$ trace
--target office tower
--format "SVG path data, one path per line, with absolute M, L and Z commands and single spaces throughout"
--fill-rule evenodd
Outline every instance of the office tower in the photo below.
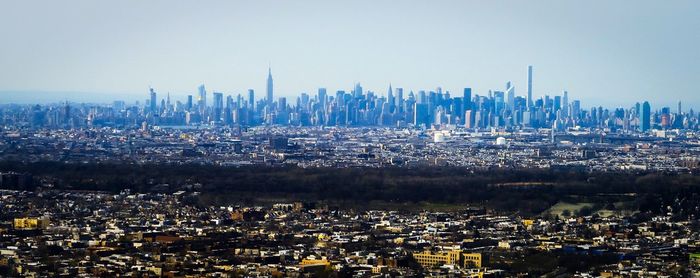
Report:
M 200 115 L 201 113 L 203 116 L 206 111 L 206 92 L 204 84 L 203 84 L 198 87 L 198 107 L 200 111 Z
M 362 96 L 363 94 L 363 89 L 360 83 L 359 82 L 355 84 L 353 92 L 353 98 L 358 98 Z
M 494 103 L 493 111 L 496 115 L 500 115 L 501 111 L 503 110 L 504 104 L 504 98 L 505 100 L 504 94 L 505 96 L 504 92 L 501 91 L 497 91 L 493 93 Z
M 561 106 L 562 114 L 563 117 L 565 118 L 569 116 L 568 113 L 569 109 L 568 96 L 568 92 L 564 90 L 563 94 Z
M 514 111 L 515 109 L 515 91 L 514 87 L 510 81 L 508 81 L 506 85 L 506 97 L 507 107 L 509 111 Z
M 418 103 L 422 103 L 420 104 L 427 103 L 428 101 L 428 97 L 427 99 L 426 92 L 424 90 L 420 90 L 418 94 L 417 104 Z
M 272 111 L 273 105 L 273 79 L 271 73 L 271 68 L 269 68 L 268 70 L 267 85 L 266 90 L 267 96 L 266 94 L 267 100 L 266 98 L 268 108 L 271 109 L 268 111 Z
M 389 111 L 390 109 L 390 103 L 386 102 L 382 102 L 381 105 L 380 117 L 378 123 L 380 125 L 391 125 L 391 115 Z
M 465 112 L 467 110 L 473 109 L 472 108 L 472 93 L 471 88 L 464 88 L 463 93 L 463 102 Z
M 580 116 L 580 101 L 578 100 L 574 100 L 572 103 L 572 109 L 571 107 L 572 115 L 571 115 L 574 119 L 578 119 Z
M 394 110 L 395 105 L 395 101 L 391 84 L 390 84 L 388 89 L 387 98 L 388 104 L 389 106 L 387 112 L 393 112 Z
M 445 112 L 442 106 L 440 106 L 436 109 L 434 123 L 436 125 L 441 125 L 446 123 L 446 119 Z
M 460 97 L 456 97 L 452 99 L 450 112 L 451 116 L 458 117 L 462 123 L 463 121 L 464 112 L 462 103 L 463 99 Z
M 357 120 L 357 114 L 355 102 L 356 101 L 352 100 L 346 103 L 345 108 L 345 114 L 346 112 L 345 120 L 345 124 L 348 125 L 355 125 Z
M 308 108 L 310 98 L 308 94 L 306 93 L 301 93 L 301 96 L 297 98 L 297 103 L 296 108 L 300 110 L 308 110 L 309 106 Z
M 327 97 L 327 92 L 326 88 L 319 88 L 318 91 L 318 101 L 322 110 L 325 109 L 326 105 Z
M 285 111 L 286 109 L 287 104 L 286 103 L 286 97 L 280 97 L 278 100 L 278 111 Z
M 187 98 L 186 110 L 188 111 L 192 111 L 191 110 L 193 106 L 193 97 L 192 95 L 188 95 Z
M 255 98 L 254 94 L 254 90 L 252 89 L 248 89 L 248 105 L 250 110 L 253 110 L 254 108 Z
M 648 101 L 645 101 L 642 105 L 641 118 L 641 122 L 640 127 L 642 132 L 645 132 L 651 129 L 651 109 L 650 105 Z
M 213 95 L 213 99 L 214 103 L 213 104 L 214 116 L 213 121 L 218 122 L 221 120 L 222 113 L 223 109 L 223 94 L 218 92 L 214 92 Z
M 527 89 L 527 101 L 528 109 L 530 109 L 533 107 L 532 90 L 532 65 L 528 66 Z
M 150 94 L 150 105 L 149 110 L 150 108 L 150 112 L 155 113 L 157 110 L 157 102 L 156 97 L 157 99 L 156 93 L 153 88 L 149 88 Z
M 338 90 L 336 93 L 335 102 L 337 107 L 341 108 L 344 107 L 345 90 Z
M 670 112 L 671 114 L 671 109 L 668 107 L 663 107 L 661 110 L 661 118 L 660 116 L 661 123 L 661 127 L 665 129 L 669 127 L 671 123 Z
M 469 129 L 474 127 L 474 112 L 471 110 L 467 110 L 465 111 L 464 120 L 465 128 L 467 128 Z
M 229 125 L 233 124 L 233 110 L 237 110 L 234 106 L 234 101 L 231 95 L 228 95 L 226 99 L 226 107 L 224 111 L 225 111 L 223 116 L 224 122 L 225 124 Z
M 424 124 L 428 126 L 430 122 L 430 119 L 428 111 L 428 104 L 424 103 L 415 103 L 414 110 L 414 125 L 417 126 Z
M 403 106 L 404 103 L 403 90 L 402 88 L 396 88 L 397 95 L 396 104 L 395 104 L 397 108 L 398 112 L 402 112 L 405 110 Z
M 124 101 L 118 101 L 118 100 L 113 102 L 113 108 L 115 112 L 123 110 L 125 108 L 126 104 Z
M 682 113 L 682 108 L 681 101 L 679 101 L 678 104 L 678 110 L 677 112 L 680 116 Z

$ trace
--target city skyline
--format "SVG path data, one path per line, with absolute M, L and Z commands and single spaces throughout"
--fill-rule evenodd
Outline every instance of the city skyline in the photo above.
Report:
M 84 94 L 88 97 L 92 97 L 97 100 L 88 100 L 82 101 L 74 100 L 68 97 L 53 99 L 40 96 L 33 97 L 25 92 L 16 92 L 0 91 L 0 93 L 19 94 L 24 98 L 16 102 L 12 97 L 6 98 L 4 103 L 1 99 L 0 104 L 46 104 L 69 103 L 89 103 L 107 105 L 116 101 L 123 102 L 128 105 L 148 105 L 152 111 L 158 106 L 158 99 L 155 95 L 154 86 L 148 86 L 149 95 L 143 104 L 138 96 L 128 96 L 121 98 L 112 94 L 108 94 L 95 98 L 94 93 L 80 92 L 71 92 L 75 94 Z M 566 89 L 558 93 L 538 95 L 533 95 L 533 65 L 527 65 L 526 93 L 520 95 L 515 92 L 515 86 L 512 81 L 507 81 L 505 85 L 505 92 L 500 88 L 490 89 L 482 94 L 472 93 L 472 87 L 461 88 L 470 90 L 470 95 L 475 96 L 493 97 L 494 93 L 499 92 L 504 93 L 507 98 L 504 102 L 512 104 L 515 96 L 524 98 L 526 108 L 534 107 L 533 102 L 564 95 L 564 102 L 567 103 L 568 93 Z M 305 90 L 295 94 L 284 93 L 270 99 L 269 98 L 273 93 L 273 86 L 272 69 L 269 65 L 264 97 L 255 97 L 255 88 L 246 89 L 247 97 L 245 92 L 228 92 L 214 89 L 211 93 L 229 97 L 238 96 L 243 98 L 248 97 L 247 101 L 252 105 L 254 101 L 264 101 L 265 105 L 272 106 L 279 98 L 294 99 L 304 95 L 316 95 L 313 90 Z M 684 113 L 695 110 L 694 106 L 679 100 L 674 103 L 670 101 L 656 103 L 655 111 L 666 108 L 671 109 L 678 108 L 674 111 Z M 649 100 L 639 100 L 627 105 L 608 106 L 600 104 L 581 104 L 584 108 L 595 107 L 601 107 L 605 109 L 625 108 L 633 108 L 643 102 L 649 102 Z M 213 104 L 207 105 L 205 84 L 199 84 L 197 88 L 197 104 L 203 107 L 212 107 Z M 194 93 L 177 93 L 165 92 L 169 104 L 172 94 L 175 103 L 181 100 L 187 102 L 194 98 Z M 406 93 L 417 93 L 421 91 L 428 92 L 438 90 L 448 93 L 454 94 L 460 90 L 446 90 L 440 86 L 429 89 L 406 89 Z M 388 91 L 376 90 L 368 90 L 380 98 L 390 98 Z M 324 94 L 329 89 L 325 87 L 317 87 L 316 92 L 323 90 Z M 337 91 L 351 91 L 356 88 L 347 89 L 338 87 Z M 355 82 L 353 86 L 361 85 L 361 82 Z M 166 98 L 161 95 L 160 100 L 164 102 Z M 389 92 L 393 84 L 389 82 Z M 70 92 L 50 92 L 54 93 L 72 93 Z M 404 91 L 404 87 L 396 87 Z
M 7 107 L 11 114 L 17 113 L 15 118 L 8 118 L 9 122 L 20 124 L 29 124 L 33 127 L 68 128 L 109 125 L 139 127 L 144 130 L 149 126 L 198 126 L 243 128 L 263 125 L 298 126 L 330 126 L 347 127 L 370 126 L 425 128 L 451 128 L 460 127 L 477 130 L 481 128 L 511 131 L 526 128 L 551 128 L 552 143 L 556 132 L 581 129 L 647 133 L 658 130 L 697 130 L 699 116 L 692 107 L 683 110 L 682 102 L 678 102 L 674 110 L 669 106 L 656 107 L 653 111 L 650 101 L 635 102 L 631 107 L 610 109 L 595 105 L 587 109 L 575 95 L 570 96 L 566 89 L 560 94 L 534 98 L 531 86 L 535 83 L 533 65 L 528 65 L 527 70 L 527 94 L 518 95 L 512 82 L 507 82 L 504 90 L 493 90 L 484 95 L 477 94 L 469 87 L 464 87 L 461 93 L 450 92 L 438 87 L 433 90 L 406 90 L 400 87 L 393 88 L 390 84 L 385 94 L 366 89 L 358 82 L 349 90 L 338 90 L 329 94 L 327 88 L 318 88 L 316 93 L 301 93 L 294 98 L 276 95 L 274 90 L 272 68 L 268 67 L 266 90 L 264 98 L 255 98 L 255 90 L 249 89 L 247 94 L 227 94 L 214 90 L 208 92 L 204 83 L 198 86 L 196 95 L 188 94 L 185 101 L 171 98 L 170 92 L 159 95 L 153 87 L 149 87 L 147 98 L 141 105 L 139 101 L 132 103 L 116 99 L 110 104 L 79 104 L 76 111 L 68 101 L 58 104 Z M 214 101 L 208 102 L 210 93 Z M 32 112 L 24 114 L 28 108 Z
M 471 87 L 465 87 L 458 90 L 446 90 L 440 86 L 426 89 L 408 89 L 398 86 L 396 88 L 409 94 L 417 94 L 422 91 L 427 92 L 437 92 L 449 94 L 454 97 L 459 95 L 459 90 L 469 90 L 469 96 L 479 96 L 493 98 L 495 94 L 501 93 L 504 97 L 504 101 L 513 112 L 516 96 L 524 99 L 524 107 L 528 110 L 536 107 L 534 103 L 539 100 L 546 102 L 558 97 L 563 99 L 563 107 L 568 107 L 568 91 L 565 89 L 558 93 L 538 95 L 533 94 L 533 65 L 527 65 L 526 92 L 522 94 L 518 94 L 512 81 L 507 81 L 505 87 L 492 89 L 480 94 L 473 91 Z M 75 103 L 90 103 L 108 105 L 116 101 L 123 102 L 127 105 L 146 105 L 151 112 L 156 112 L 156 107 L 167 98 L 167 102 L 170 106 L 171 94 L 173 98 L 173 104 L 177 102 L 187 103 L 192 101 L 195 93 L 176 93 L 166 92 L 157 97 L 153 86 L 148 86 L 148 98 L 142 103 L 143 98 L 133 97 L 120 98 L 116 96 L 106 95 L 104 99 L 95 101 L 75 101 L 67 97 L 62 99 L 37 101 L 11 101 L 4 103 L 0 100 L 0 104 L 38 104 Z M 280 95 L 279 91 L 273 98 L 273 83 L 272 68 L 268 65 L 268 74 L 266 79 L 265 96 L 254 97 L 256 89 L 250 88 L 242 92 L 228 92 L 214 89 L 209 92 L 216 98 L 218 94 L 221 101 L 221 109 L 223 109 L 223 96 L 225 95 L 233 101 L 232 97 L 247 98 L 243 105 L 252 105 L 258 101 L 263 101 L 264 105 L 271 107 L 282 97 L 288 102 L 290 106 L 295 107 L 294 100 L 304 95 L 318 97 L 321 90 L 326 94 L 329 88 L 319 87 L 314 90 L 305 90 L 295 94 L 284 93 Z M 676 108 L 675 112 L 680 113 L 695 112 L 695 107 L 680 100 L 674 103 L 663 105 L 656 103 L 654 107 L 650 107 L 651 111 L 659 111 L 663 109 L 672 109 Z M 634 102 L 627 105 L 607 106 L 600 104 L 586 104 L 577 99 L 582 108 L 586 109 L 591 107 L 609 109 L 624 108 L 635 108 L 639 111 L 639 105 L 645 103 L 649 105 L 653 102 L 645 99 Z M 197 107 L 214 107 L 217 102 L 207 104 L 205 84 L 197 85 L 196 101 Z M 379 98 L 391 99 L 392 83 L 387 91 L 364 89 Z M 337 91 L 352 92 L 361 86 L 361 82 L 355 82 L 352 89 L 338 88 Z
M 650 1 L 637 2 L 631 7 L 625 3 L 595 3 L 553 2 L 515 3 L 509 2 L 467 3 L 448 1 L 399 5 L 382 1 L 346 3 L 342 4 L 311 1 L 288 3 L 262 1 L 254 3 L 214 2 L 206 6 L 176 2 L 75 3 L 82 4 L 81 12 L 69 11 L 61 4 L 39 1 L 9 4 L 0 24 L 0 34 L 9 39 L 0 49 L 7 57 L 0 62 L 0 90 L 4 96 L 2 102 L 39 102 L 43 99 L 85 101 L 110 101 L 116 95 L 140 100 L 144 87 L 153 86 L 176 97 L 192 93 L 198 83 L 226 93 L 244 93 L 250 88 L 263 93 L 265 89 L 264 71 L 269 63 L 275 70 L 278 95 L 288 97 L 319 88 L 346 89 L 357 81 L 379 93 L 390 84 L 413 90 L 441 88 L 452 91 L 471 86 L 477 94 L 499 89 L 510 80 L 519 92 L 525 92 L 527 76 L 523 74 L 523 65 L 533 64 L 537 69 L 532 96 L 553 95 L 566 90 L 579 96 L 584 103 L 597 103 L 607 107 L 626 106 L 637 101 L 648 100 L 658 106 L 674 106 L 680 99 L 690 107 L 698 107 L 700 100 L 693 82 L 699 72 L 696 30 L 698 4 L 689 0 L 666 6 Z

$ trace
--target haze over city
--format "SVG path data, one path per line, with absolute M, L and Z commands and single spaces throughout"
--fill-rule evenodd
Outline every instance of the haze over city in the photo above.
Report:
M 639 101 L 649 100 L 655 109 L 682 101 L 687 109 L 700 107 L 700 95 L 694 81 L 700 74 L 700 53 L 697 49 L 700 5 L 697 1 L 676 1 L 663 5 L 655 1 L 616 2 L 598 1 L 581 2 L 557 1 L 518 2 L 506 1 L 473 2 L 453 1 L 424 2 L 356 1 L 343 3 L 320 1 L 232 1 L 215 1 L 204 4 L 182 1 L 124 1 L 105 3 L 89 1 L 23 1 L 4 4 L 0 16 L 0 35 L 6 40 L 0 47 L 0 103 L 27 103 L 61 101 L 109 102 L 115 99 L 143 101 L 149 85 L 181 101 L 200 84 L 228 94 L 244 93 L 250 88 L 263 92 L 268 65 L 272 66 L 278 96 L 294 97 L 303 92 L 312 93 L 322 86 L 332 91 L 351 88 L 356 81 L 379 94 L 385 94 L 389 84 L 409 90 L 431 90 L 439 87 L 456 94 L 466 87 L 472 87 L 475 94 L 485 95 L 490 90 L 503 90 L 507 81 L 513 81 L 517 95 L 526 93 L 526 65 L 535 66 L 533 90 L 534 96 L 559 95 L 564 89 L 581 99 L 583 106 L 628 107 Z
M 0 277 L 305 277 L 336 278 L 445 277 L 482 278 L 531 277 L 700 277 L 700 93 L 697 85 L 700 74 L 700 1 L 443 0 L 429 1 L 351 0 L 249 1 L 25 0 L 0 3 Z

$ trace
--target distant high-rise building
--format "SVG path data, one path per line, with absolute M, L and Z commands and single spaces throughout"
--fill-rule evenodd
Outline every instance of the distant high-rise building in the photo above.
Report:
M 206 111 L 206 90 L 204 84 L 203 84 L 198 87 L 198 103 L 199 109 L 201 114 L 204 114 Z
M 353 92 L 353 98 L 358 98 L 363 95 L 363 89 L 360 83 L 359 82 L 355 84 Z
M 253 89 L 249 89 L 248 92 L 248 101 L 249 109 L 253 110 L 254 109 L 255 97 L 254 91 Z
M 278 100 L 278 111 L 283 111 L 285 110 L 287 105 L 286 102 L 286 98 L 284 97 L 280 97 Z
M 414 125 L 417 126 L 424 124 L 427 126 L 430 124 L 430 115 L 428 109 L 428 104 L 424 103 L 415 103 L 414 112 Z
M 395 101 L 393 92 L 391 84 L 389 84 L 389 86 L 387 96 L 387 101 L 389 106 L 387 110 L 388 113 L 390 111 L 393 112 L 395 105 Z
M 319 88 L 318 91 L 318 101 L 322 110 L 324 110 L 326 106 L 327 96 L 327 92 L 326 88 Z
M 510 81 L 508 81 L 506 85 L 506 101 L 507 107 L 509 111 L 514 111 L 515 109 L 515 91 L 514 87 Z
M 213 105 L 214 117 L 213 121 L 218 122 L 221 120 L 223 108 L 223 94 L 218 92 L 214 92 L 213 95 L 213 101 L 214 101 Z
M 569 107 L 568 96 L 568 92 L 566 91 L 563 92 L 561 107 L 562 112 L 562 116 L 566 117 L 570 116 L 568 115 Z
M 505 93 L 501 91 L 496 91 L 493 93 L 494 103 L 493 112 L 497 114 L 496 115 L 500 114 L 500 113 L 504 106 L 505 100 Z
M 266 94 L 267 92 L 266 99 L 268 109 L 272 109 L 274 100 L 273 97 L 273 79 L 271 73 L 271 68 L 268 68 L 268 74 L 267 81 Z
M 467 110 L 468 110 L 472 109 L 472 92 L 471 88 L 464 88 L 463 93 L 463 102 L 465 112 Z
M 528 108 L 532 108 L 533 107 L 532 90 L 532 68 L 534 68 L 530 65 L 529 67 L 528 65 L 528 74 L 527 81 L 528 79 L 527 88 L 527 106 Z
M 345 96 L 346 92 L 343 90 L 338 90 L 336 93 L 336 106 L 341 107 L 341 108 L 345 106 Z
M 572 115 L 571 115 L 574 119 L 578 119 L 580 115 L 581 111 L 580 110 L 580 105 L 581 105 L 579 100 L 574 100 L 572 103 L 571 107 Z
M 157 98 L 156 93 L 153 88 L 149 88 L 150 94 L 150 106 L 149 108 L 152 113 L 155 113 L 157 110 Z
M 399 112 L 403 112 L 404 110 L 403 104 L 404 104 L 403 88 L 396 88 L 396 92 L 397 97 L 396 98 L 396 104 L 397 109 Z
M 640 128 L 642 132 L 645 132 L 651 129 L 651 109 L 649 101 L 645 101 L 642 105 L 641 117 L 641 121 Z
M 474 124 L 474 114 L 472 110 L 466 110 L 464 117 L 464 120 L 465 128 L 473 128 Z
M 193 97 L 192 95 L 188 95 L 187 98 L 186 109 L 187 111 L 191 111 L 191 110 L 193 106 Z

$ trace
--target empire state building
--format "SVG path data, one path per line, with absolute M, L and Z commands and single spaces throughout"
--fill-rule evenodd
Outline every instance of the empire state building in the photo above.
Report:
M 267 87 L 267 100 L 266 98 L 268 109 L 272 110 L 273 108 L 273 79 L 271 74 L 271 70 L 272 69 L 268 68 Z

